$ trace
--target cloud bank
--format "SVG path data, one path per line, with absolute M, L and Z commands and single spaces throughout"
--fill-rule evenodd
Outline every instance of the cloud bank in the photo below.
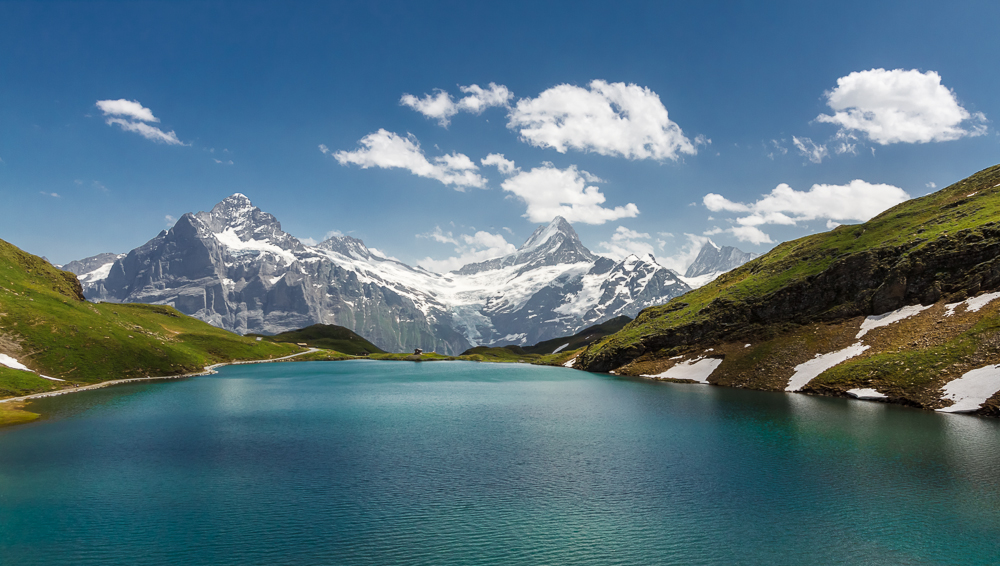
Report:
M 502 189 L 522 200 L 528 207 L 523 216 L 533 222 L 547 222 L 560 215 L 570 222 L 580 222 L 588 224 L 598 224 L 638 215 L 640 210 L 632 203 L 612 208 L 602 206 L 606 199 L 597 187 L 586 183 L 604 182 L 599 178 L 574 166 L 563 169 L 556 168 L 553 164 L 545 162 L 542 166 L 526 171 L 516 167 L 513 161 L 508 160 L 497 154 L 491 154 L 481 162 L 485 165 L 496 165 L 500 171 L 510 175 L 501 185 Z
M 909 195 L 900 188 L 885 184 L 873 184 L 860 180 L 854 180 L 846 185 L 815 184 L 809 191 L 796 191 L 786 184 L 781 184 L 757 201 L 749 204 L 730 201 L 721 195 L 709 192 L 703 199 L 704 205 L 712 212 L 730 212 L 744 214 L 735 220 L 736 225 L 727 229 L 718 228 L 708 231 L 706 235 L 729 232 L 740 240 L 757 244 L 774 242 L 758 227 L 764 225 L 794 225 L 800 222 L 827 218 L 829 226 L 845 221 L 866 221 L 885 210 L 909 199 Z
M 466 112 L 477 114 L 490 107 L 506 107 L 514 96 L 507 87 L 490 82 L 486 89 L 474 84 L 469 86 L 461 86 L 460 91 L 467 95 L 455 101 L 449 93 L 441 89 L 435 89 L 435 94 L 426 94 L 421 98 L 405 93 L 400 100 L 400 104 L 411 108 L 429 118 L 436 119 L 441 126 L 448 126 L 452 117 L 460 112 Z
M 695 155 L 697 148 L 682 132 L 681 128 L 669 119 L 667 110 L 656 93 L 647 88 L 635 85 L 594 80 L 586 88 L 565 84 L 556 86 L 542 92 L 535 98 L 520 99 L 510 113 L 508 127 L 518 131 L 522 140 L 537 147 L 552 148 L 561 153 L 571 149 L 633 159 L 676 160 L 683 154 Z
M 484 231 L 478 231 L 471 235 L 463 234 L 456 236 L 451 232 L 445 232 L 438 226 L 430 233 L 417 235 L 418 237 L 430 239 L 442 243 L 453 244 L 456 255 L 443 260 L 435 260 L 429 257 L 419 260 L 417 264 L 431 271 L 444 273 L 458 269 L 467 264 L 483 261 L 513 253 L 518 248 L 505 240 L 501 234 L 494 234 Z
M 816 121 L 838 125 L 842 132 L 858 132 L 873 142 L 882 145 L 897 143 L 923 143 L 955 140 L 967 136 L 983 135 L 986 130 L 986 117 L 981 113 L 972 114 L 960 105 L 954 92 L 942 84 L 940 75 L 932 70 L 922 73 L 916 70 L 887 70 L 879 68 L 854 73 L 837 79 L 837 87 L 825 93 L 828 106 L 835 112 L 831 115 L 819 114 Z
M 405 137 L 382 129 L 359 140 L 360 148 L 354 151 L 340 151 L 333 153 L 333 157 L 342 165 L 354 164 L 364 169 L 375 167 L 386 169 L 398 168 L 405 169 L 418 176 L 433 179 L 461 191 L 468 187 L 481 188 L 486 187 L 486 180 L 477 173 L 479 167 L 469 158 L 463 154 L 455 152 L 428 160 L 415 137 L 411 135 Z M 326 146 L 320 145 L 320 152 L 327 153 Z

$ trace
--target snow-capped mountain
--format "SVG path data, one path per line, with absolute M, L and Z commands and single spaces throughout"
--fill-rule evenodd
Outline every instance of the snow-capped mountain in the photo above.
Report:
M 743 251 L 731 246 L 720 247 L 710 240 L 701 249 L 695 260 L 687 269 L 682 279 L 686 283 L 693 288 L 698 288 L 713 280 L 721 274 L 740 266 L 757 257 L 759 254 Z
M 580 329 L 622 315 L 634 316 L 644 307 L 664 302 L 690 289 L 676 273 L 657 264 L 653 256 L 631 256 L 618 262 L 591 253 L 581 242 L 570 224 L 560 217 L 538 228 L 521 248 L 509 255 L 466 266 L 455 272 L 440 274 L 407 265 L 368 249 L 362 241 L 348 236 L 333 237 L 313 247 L 282 231 L 278 220 L 257 208 L 243 195 L 235 193 L 209 211 L 183 215 L 173 227 L 125 255 L 112 258 L 106 254 L 78 262 L 86 296 L 94 300 L 170 304 L 183 312 L 232 331 L 274 333 L 319 323 L 344 325 L 388 351 L 405 351 L 416 347 L 453 354 L 475 345 L 527 344 L 575 333 Z

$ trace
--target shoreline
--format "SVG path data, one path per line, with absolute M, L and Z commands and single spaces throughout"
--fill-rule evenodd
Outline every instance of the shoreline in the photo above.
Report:
M 316 352 L 320 348 L 311 348 L 305 351 L 279 358 L 256 360 L 238 360 L 227 362 L 223 362 L 206 366 L 201 371 L 169 376 L 152 376 L 115 380 L 111 380 L 83 386 L 32 394 L 24 396 L 0 399 L 0 403 L 23 403 L 43 398 L 59 396 L 84 391 L 95 390 L 122 384 L 151 381 L 183 379 L 216 374 L 216 368 L 228 365 L 242 365 L 279 362 L 289 360 L 296 357 Z

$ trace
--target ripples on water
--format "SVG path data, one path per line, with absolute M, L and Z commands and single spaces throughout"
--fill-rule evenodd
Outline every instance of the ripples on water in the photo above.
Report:
M 176 382 L 134 385 L 43 400 L 35 406 L 53 416 L 45 422 L 0 431 L 0 564 L 473 564 L 996 564 L 1000 555 L 1000 432 L 997 421 L 957 415 L 940 415 L 873 403 L 628 380 L 556 368 L 464 363 L 411 364 L 361 361 L 227 367 L 219 375 Z

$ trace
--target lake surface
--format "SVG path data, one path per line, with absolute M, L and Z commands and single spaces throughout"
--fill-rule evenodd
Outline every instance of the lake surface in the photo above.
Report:
M 1000 560 L 1000 421 L 959 415 L 942 415 L 873 403 L 636 380 L 556 368 L 495 364 L 350 361 L 229 366 L 215 376 L 125 386 L 41 400 L 33 406 L 51 416 L 45 421 L 0 431 L 0 564 L 185 564 L 479 565 L 484 564 L 997 564 Z

